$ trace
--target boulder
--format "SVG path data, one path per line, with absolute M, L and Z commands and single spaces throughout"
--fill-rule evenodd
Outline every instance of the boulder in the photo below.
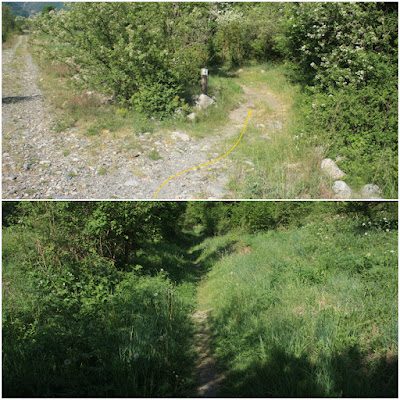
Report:
M 329 158 L 326 158 L 322 160 L 321 165 L 321 169 L 326 173 L 332 178 L 336 180 L 344 177 L 346 174 L 342 171 L 340 169 L 337 165 L 333 160 Z
M 215 104 L 215 100 L 204 94 L 202 94 L 198 96 L 195 96 L 194 100 L 195 102 L 195 108 L 200 109 L 205 109 L 214 104 Z
M 175 140 L 180 140 L 186 142 L 190 141 L 190 136 L 182 131 L 179 130 L 172 133 L 171 138 Z
M 338 180 L 336 181 L 335 181 L 332 187 L 332 189 L 336 196 L 336 198 L 345 199 L 351 198 L 353 193 L 349 186 L 343 181 Z
M 191 113 L 187 115 L 187 119 L 189 119 L 191 121 L 195 121 L 197 118 L 197 114 L 193 112 L 194 113 Z
M 370 199 L 382 199 L 381 194 L 382 196 L 382 190 L 377 185 L 373 184 L 366 184 L 361 190 L 361 194 L 363 198 Z

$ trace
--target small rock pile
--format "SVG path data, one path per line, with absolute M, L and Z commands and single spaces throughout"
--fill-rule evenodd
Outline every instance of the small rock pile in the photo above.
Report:
M 360 197 L 366 199 L 382 199 L 382 191 L 377 185 L 373 184 L 368 184 L 363 187 L 358 195 L 352 191 L 352 190 L 347 184 L 347 183 L 340 179 L 345 177 L 347 175 L 337 166 L 336 162 L 329 158 L 324 158 L 321 163 L 321 169 L 330 177 L 334 180 L 332 187 L 334 193 L 336 198 L 341 199 L 359 198 Z

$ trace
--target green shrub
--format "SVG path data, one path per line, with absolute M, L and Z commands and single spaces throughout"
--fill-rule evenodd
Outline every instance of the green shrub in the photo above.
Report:
M 283 33 L 280 39 L 280 49 L 289 57 L 293 78 L 309 88 L 310 96 L 307 101 L 312 106 L 305 110 L 307 117 L 305 127 L 298 135 L 313 143 L 322 144 L 331 158 L 343 157 L 342 165 L 352 184 L 360 186 L 366 183 L 377 183 L 389 197 L 395 197 L 397 192 L 397 133 L 398 129 L 397 60 L 397 37 L 398 27 L 397 8 L 384 3 L 294 3 L 285 7 L 286 16 L 282 21 Z

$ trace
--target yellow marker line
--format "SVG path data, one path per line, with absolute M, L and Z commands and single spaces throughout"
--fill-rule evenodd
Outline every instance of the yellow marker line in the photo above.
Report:
M 185 170 L 176 174 L 172 176 L 163 183 L 159 188 L 155 194 L 153 198 L 154 200 L 157 196 L 157 195 L 163 186 L 172 179 L 186 172 L 205 166 L 215 162 L 221 159 L 226 156 L 233 151 L 240 141 L 245 131 L 251 112 L 249 109 L 247 118 L 242 132 L 239 138 L 235 144 L 227 153 L 216 159 L 208 162 L 204 164 Z

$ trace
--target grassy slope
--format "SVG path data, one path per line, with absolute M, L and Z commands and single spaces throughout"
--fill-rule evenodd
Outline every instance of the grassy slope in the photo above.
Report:
M 263 233 L 256 235 L 230 235 L 203 242 L 202 259 L 207 261 L 207 254 L 215 254 L 216 249 L 221 249 L 225 255 L 209 273 L 206 283 L 201 287 L 199 297 L 202 307 L 213 309 L 210 323 L 215 335 L 213 343 L 216 357 L 227 376 L 222 395 L 237 397 L 347 396 L 354 397 L 363 396 L 370 397 L 397 396 L 397 231 L 387 231 L 345 219 L 335 218 L 328 223 L 323 222 L 288 231 Z

